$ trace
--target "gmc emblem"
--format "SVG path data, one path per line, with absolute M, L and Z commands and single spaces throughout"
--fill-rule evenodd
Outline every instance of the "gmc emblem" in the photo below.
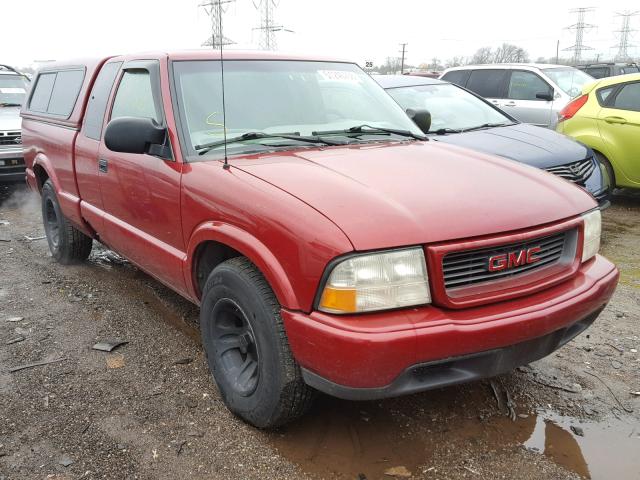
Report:
M 524 249 L 506 254 L 501 254 L 489 257 L 488 264 L 488 270 L 491 272 L 496 272 L 505 270 L 516 267 L 534 263 L 540 260 L 536 255 L 541 251 L 541 247 L 533 247 L 528 249 Z

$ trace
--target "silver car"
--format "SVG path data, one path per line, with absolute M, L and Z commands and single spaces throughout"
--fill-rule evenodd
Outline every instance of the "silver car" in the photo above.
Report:
M 447 69 L 440 78 L 468 89 L 481 96 L 522 122 L 555 129 L 559 112 L 575 97 L 581 93 L 583 85 L 594 80 L 591 76 L 573 67 L 545 64 L 488 64 L 486 65 L 471 65 Z
M 21 124 L 20 109 L 25 99 L 29 81 L 27 77 L 8 66 L 0 64 L 0 184 L 25 182 L 25 169 L 21 136 Z

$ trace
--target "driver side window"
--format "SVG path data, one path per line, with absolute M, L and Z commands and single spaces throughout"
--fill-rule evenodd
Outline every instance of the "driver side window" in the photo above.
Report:
M 552 89 L 544 80 L 534 73 L 526 71 L 512 71 L 509 83 L 508 98 L 514 100 L 541 100 L 536 97 L 537 94 L 552 94 Z
M 142 118 L 151 118 L 160 124 L 160 119 L 156 109 L 152 91 L 150 73 L 146 70 L 129 70 L 124 72 L 123 76 L 120 82 L 113 104 L 111 115 L 111 119 L 128 116 Z

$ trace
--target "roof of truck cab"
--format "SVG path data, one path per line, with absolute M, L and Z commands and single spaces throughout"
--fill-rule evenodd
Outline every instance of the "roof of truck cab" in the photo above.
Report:
M 292 53 L 263 51 L 259 50 L 224 50 L 223 57 L 226 60 L 281 60 L 304 61 L 332 62 L 349 63 L 356 63 L 348 60 L 333 57 L 310 55 L 304 55 Z M 198 49 L 196 50 L 189 50 L 169 51 L 166 54 L 170 60 L 219 60 L 221 53 L 219 50 L 207 49 Z
M 404 75 L 373 75 L 372 78 L 381 86 L 386 89 L 402 87 L 407 87 L 440 84 L 448 84 L 449 82 L 427 77 Z

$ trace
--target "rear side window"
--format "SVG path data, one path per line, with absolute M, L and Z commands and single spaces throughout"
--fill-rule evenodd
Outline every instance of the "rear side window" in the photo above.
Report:
M 469 70 L 458 70 L 452 71 L 446 73 L 442 78 L 442 79 L 460 86 L 465 87 L 470 75 L 471 71 Z
M 632 83 L 626 85 L 619 91 L 614 100 L 612 108 L 625 110 L 640 111 L 640 83 Z
M 603 106 L 606 104 L 607 100 L 611 94 L 617 87 L 616 85 L 608 87 L 597 90 L 596 95 L 600 105 Z
M 537 94 L 550 94 L 552 93 L 550 85 L 547 83 L 540 77 L 534 73 L 527 71 L 512 71 L 509 83 L 508 94 L 508 99 L 519 100 L 541 100 L 536 97 Z
M 84 70 L 70 70 L 68 71 L 62 71 L 58 72 L 56 78 L 47 111 L 49 114 L 69 117 L 74 107 L 84 79 Z
M 87 137 L 97 140 L 101 138 L 104 117 L 110 93 L 112 89 L 115 78 L 121 66 L 122 62 L 107 63 L 101 70 L 95 82 L 89 99 L 85 117 L 84 132 Z
M 636 73 L 640 72 L 640 69 L 636 66 L 624 66 L 626 67 L 621 67 L 620 72 L 621 70 L 621 74 L 627 74 Z
M 29 105 L 29 110 L 54 116 L 68 118 L 72 112 L 75 105 L 84 80 L 84 69 L 74 69 L 55 72 L 47 72 L 39 75 Z
M 159 122 L 160 119 L 156 109 L 152 91 L 150 73 L 145 70 L 128 70 L 124 74 L 120 82 L 116 96 L 114 100 L 111 115 L 111 119 L 128 116 L 130 117 L 151 118 Z
M 36 112 L 46 113 L 49 102 L 55 81 L 56 73 L 47 73 L 39 75 L 39 76 L 29 103 L 29 109 Z
M 584 71 L 588 74 L 595 78 L 604 78 L 609 76 L 609 68 L 607 67 L 597 67 L 595 68 L 586 68 Z
M 506 70 L 501 70 L 483 69 L 481 70 L 474 70 L 471 74 L 468 81 L 467 88 L 481 96 L 488 98 L 503 98 L 503 87 L 507 72 Z

